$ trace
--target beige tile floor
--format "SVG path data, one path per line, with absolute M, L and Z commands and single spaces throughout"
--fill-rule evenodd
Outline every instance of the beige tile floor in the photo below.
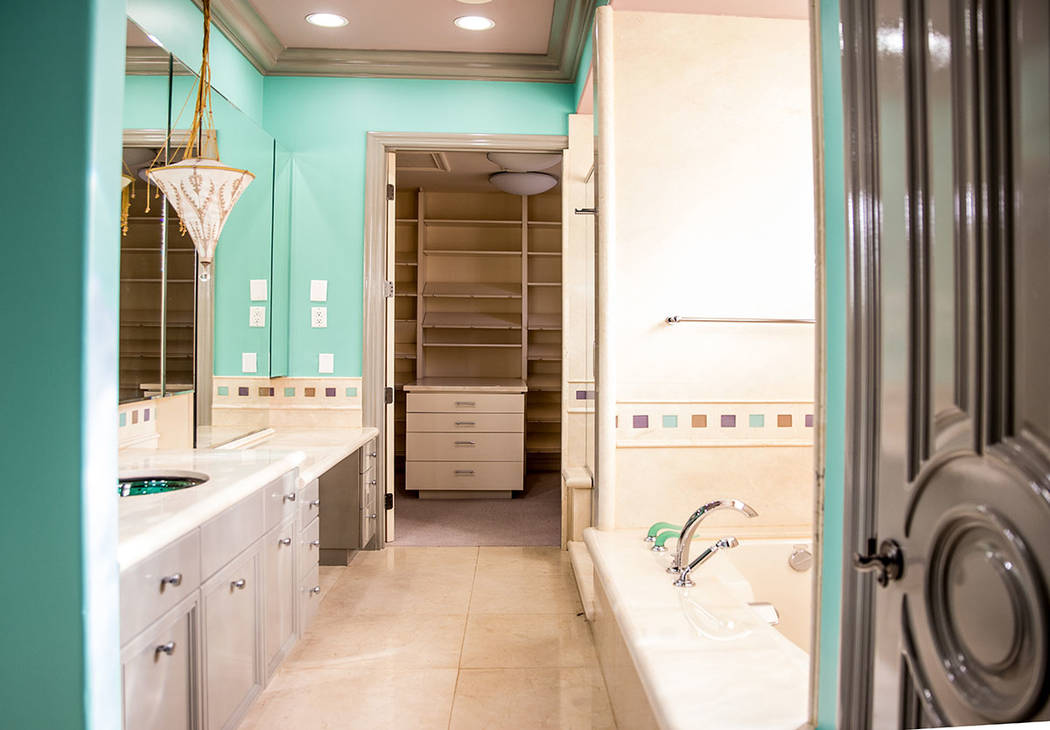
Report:
M 583 617 L 567 554 L 554 547 L 393 547 L 380 552 L 359 553 L 348 568 L 321 568 L 322 601 L 312 625 L 255 703 L 241 727 L 247 730 L 312 730 L 344 728 L 438 728 L 499 730 L 615 728 L 589 628 Z

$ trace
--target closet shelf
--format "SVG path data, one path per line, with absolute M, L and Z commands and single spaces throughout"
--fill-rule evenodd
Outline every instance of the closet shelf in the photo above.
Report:
M 399 255 L 395 255 L 395 264 L 401 266 L 415 266 L 419 265 L 414 255 L 397 254 Z
M 418 320 L 414 319 L 395 319 L 395 324 L 414 324 Z
M 560 314 L 536 314 L 530 313 L 528 316 L 528 330 L 560 330 L 562 326 L 562 318 Z
M 520 299 L 522 296 L 520 284 L 515 282 L 497 283 L 471 282 L 445 282 L 429 281 L 424 285 L 423 296 L 428 297 L 457 298 L 485 298 Z
M 526 413 L 526 420 L 533 423 L 550 422 L 560 422 L 561 418 L 561 411 L 560 407 L 553 405 L 528 406 Z
M 159 278 L 120 278 L 121 283 L 161 283 L 163 280 Z M 192 284 L 196 280 L 192 279 L 169 279 L 166 281 L 170 284 Z
M 428 255 L 443 256 L 449 255 L 472 256 L 519 256 L 523 253 L 519 250 L 474 249 L 424 249 L 424 254 Z
M 523 224 L 521 220 L 505 220 L 465 219 L 444 219 L 433 218 L 424 220 L 424 225 L 431 226 L 468 226 L 519 227 Z
M 123 253 L 153 253 L 160 254 L 161 251 L 160 247 L 123 247 L 119 250 Z M 195 253 L 195 249 L 172 248 L 170 246 L 167 253 Z
M 531 226 L 542 227 L 561 227 L 561 221 L 549 221 L 529 220 L 527 224 Z
M 395 343 L 395 358 L 406 359 L 416 359 L 417 355 L 416 350 L 416 345 L 413 343 Z
M 419 219 L 415 218 L 397 218 L 396 221 L 397 224 L 417 224 Z
M 560 435 L 555 433 L 532 433 L 527 435 L 526 440 L 526 451 L 530 453 L 556 453 L 560 451 L 561 445 Z
M 424 342 L 423 348 L 431 347 L 444 348 L 520 348 L 523 346 L 519 343 L 479 343 L 457 342 Z
M 561 252 L 532 251 L 531 251 L 527 251 L 529 256 L 552 257 L 559 257 L 562 255 Z
M 561 282 L 534 282 L 530 281 L 527 286 L 544 287 L 560 287 L 562 286 Z
M 559 375 L 537 374 L 528 376 L 527 384 L 530 391 L 561 391 L 561 378 Z
M 417 292 L 414 290 L 415 286 L 413 285 L 410 290 L 407 286 L 405 291 L 395 291 L 395 297 L 410 297 L 414 298 L 417 296 Z
M 528 350 L 528 360 L 549 360 L 560 361 L 562 357 L 561 345 L 541 343 L 529 345 Z
M 511 313 L 444 312 L 427 312 L 424 317 L 422 327 L 427 328 L 487 329 L 521 329 L 520 315 Z

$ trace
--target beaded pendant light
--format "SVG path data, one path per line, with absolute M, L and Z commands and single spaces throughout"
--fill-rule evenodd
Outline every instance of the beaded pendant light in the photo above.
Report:
M 224 165 L 219 158 L 212 115 L 209 56 L 210 18 L 210 0 L 203 0 L 204 29 L 201 67 L 197 82 L 195 111 L 188 141 L 181 161 L 168 165 L 151 168 L 147 173 L 148 179 L 160 189 L 177 212 L 182 225 L 193 240 L 201 266 L 201 280 L 207 280 L 220 234 L 230 212 L 244 190 L 254 178 L 254 173 Z

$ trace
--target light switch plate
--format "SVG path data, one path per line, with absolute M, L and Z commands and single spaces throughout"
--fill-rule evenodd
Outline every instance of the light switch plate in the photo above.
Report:
M 311 280 L 310 285 L 310 301 L 317 302 L 323 302 L 327 301 L 327 280 Z
M 263 279 L 257 280 L 250 280 L 250 301 L 266 301 L 268 297 L 267 288 L 267 280 Z
M 314 328 L 327 328 L 327 307 L 311 307 L 311 326 Z
M 334 373 L 334 354 L 330 353 L 319 353 L 319 368 L 318 370 L 320 374 L 329 374 Z
M 266 311 L 266 307 L 262 306 L 251 306 L 249 309 L 249 327 L 265 327 Z
M 253 373 L 257 372 L 257 354 L 253 352 L 248 353 L 242 353 L 242 372 L 247 373 Z

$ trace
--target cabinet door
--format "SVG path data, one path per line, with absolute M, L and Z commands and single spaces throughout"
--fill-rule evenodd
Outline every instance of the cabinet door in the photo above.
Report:
M 377 516 L 376 491 L 377 487 L 376 472 L 372 470 L 362 475 L 361 492 L 361 532 L 360 547 L 365 548 L 375 535 Z
M 235 726 L 261 685 L 259 654 L 259 615 L 260 583 L 259 548 L 255 547 L 220 571 L 202 590 L 203 617 L 205 716 L 207 730 L 218 730 Z
M 295 567 L 295 520 L 291 517 L 265 535 L 262 546 L 264 579 L 263 583 L 264 597 L 263 602 L 264 652 L 267 677 L 274 670 L 293 639 L 295 630 L 294 613 L 296 598 Z
M 195 696 L 196 678 L 195 670 L 197 606 L 195 600 L 187 608 L 181 607 L 173 610 L 169 616 L 160 619 L 140 636 L 124 648 L 122 654 L 123 730 L 186 730 L 198 727 Z

